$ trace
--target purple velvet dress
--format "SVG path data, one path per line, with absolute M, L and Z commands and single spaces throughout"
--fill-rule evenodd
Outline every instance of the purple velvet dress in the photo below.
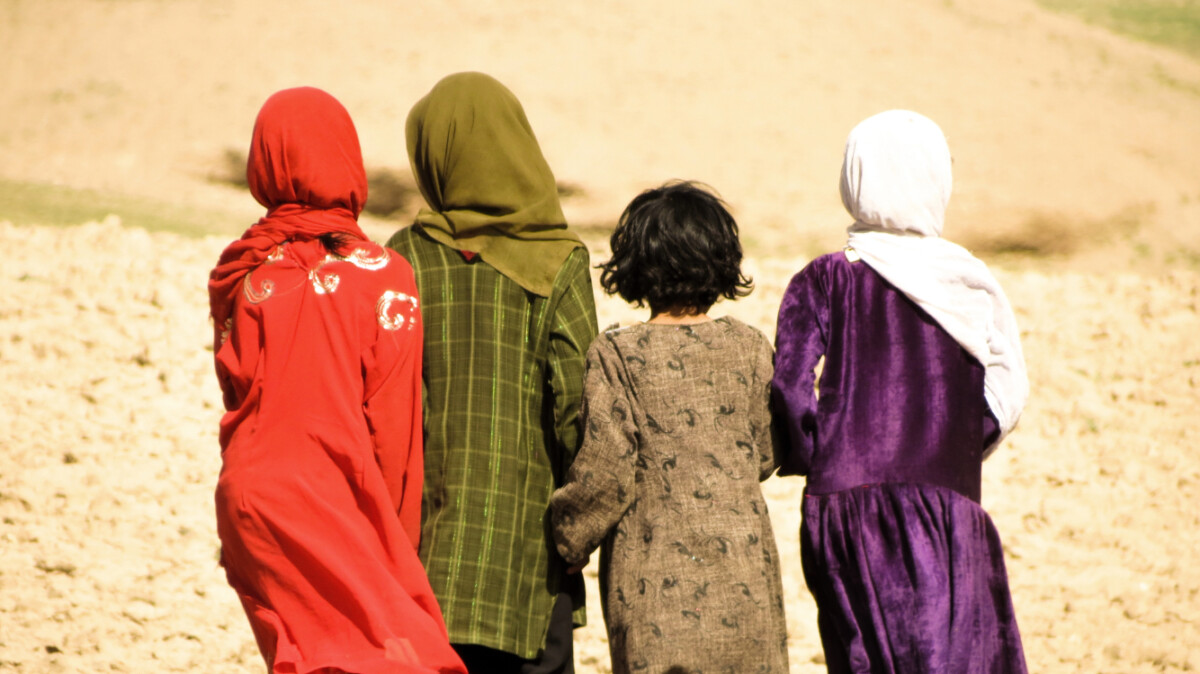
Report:
M 863 262 L 849 262 L 841 252 L 818 258 L 793 278 L 780 308 L 773 392 L 777 414 L 789 442 L 779 474 L 806 475 L 801 541 L 803 570 L 818 607 L 818 621 L 829 672 L 882 672 L 1025 673 L 1026 669 L 999 539 L 992 521 L 979 505 L 982 452 L 999 430 L 983 396 L 983 368 L 922 310 Z M 825 356 L 818 396 L 814 395 L 815 366 Z

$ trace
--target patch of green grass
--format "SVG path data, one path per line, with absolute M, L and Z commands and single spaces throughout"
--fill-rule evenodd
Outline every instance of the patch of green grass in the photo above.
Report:
M 1073 14 L 1088 22 L 1131 37 L 1177 50 L 1195 58 L 1200 58 L 1200 0 L 1037 0 L 1040 5 L 1049 9 Z
M 0 178 L 0 220 L 7 220 L 17 224 L 31 224 L 53 226 L 73 226 L 89 221 L 99 221 L 111 214 L 117 215 L 125 226 L 143 228 L 150 231 L 167 231 L 194 237 L 200 237 L 211 234 L 226 234 L 246 225 L 229 214 L 186 207 L 116 194 L 40 183 L 4 180 Z
M 998 232 L 979 232 L 964 234 L 962 244 L 979 256 L 1016 256 L 1032 258 L 1062 257 L 1081 252 L 1090 245 L 1118 239 L 1128 239 L 1135 235 L 1154 211 L 1152 203 L 1127 207 L 1103 219 L 1083 219 L 1068 215 L 1034 211 L 1022 222 Z M 1141 255 L 1148 255 L 1150 249 L 1146 247 Z
M 368 185 L 368 198 L 363 210 L 367 215 L 386 220 L 410 221 L 424 202 L 410 172 L 383 167 L 369 167 L 365 168 Z M 208 177 L 213 182 L 242 189 L 248 189 L 246 174 L 247 155 L 242 149 L 225 149 L 216 169 Z M 586 196 L 586 189 L 578 183 L 559 181 L 556 185 L 560 198 L 567 199 Z
M 387 220 L 410 220 L 422 203 L 418 190 L 409 173 L 386 168 L 375 168 L 368 167 L 366 171 L 368 183 L 368 198 L 363 211 L 368 215 Z M 248 189 L 246 170 L 247 156 L 243 150 L 227 149 L 223 154 L 217 168 L 208 178 L 213 182 L 241 189 Z

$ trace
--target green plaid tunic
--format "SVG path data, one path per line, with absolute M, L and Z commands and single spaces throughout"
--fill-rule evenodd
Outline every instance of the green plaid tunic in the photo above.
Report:
M 479 644 L 532 659 L 543 646 L 554 599 L 563 586 L 564 564 L 549 539 L 546 520 L 549 498 L 579 447 L 578 415 L 586 352 L 597 331 L 587 249 L 577 247 L 559 269 L 550 298 L 534 296 L 478 258 L 468 262 L 461 253 L 409 227 L 395 234 L 387 244 L 408 259 L 415 269 L 425 329 L 424 363 L 425 465 L 421 558 L 443 612 L 451 643 Z M 575 583 L 577 622 L 582 622 L 583 585 Z

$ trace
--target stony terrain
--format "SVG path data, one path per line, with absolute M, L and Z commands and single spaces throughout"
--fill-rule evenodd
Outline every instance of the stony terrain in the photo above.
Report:
M 857 120 L 888 107 L 914 107 L 942 123 L 955 153 L 956 183 L 947 232 L 989 260 L 1016 307 L 1033 382 L 1033 399 L 1017 431 L 985 466 L 984 502 L 1001 532 L 1031 672 L 1182 672 L 1200 669 L 1200 309 L 1200 63 L 1047 13 L 1026 0 L 836 2 L 644 3 L 624 0 L 596 9 L 529 2 L 356 3 L 334 18 L 316 1 L 11 0 L 0 5 L 0 180 L 61 186 L 210 214 L 208 228 L 191 237 L 128 227 L 117 216 L 46 221 L 0 215 L 0 490 L 0 672 L 261 672 L 262 664 L 244 617 L 218 566 L 211 496 L 220 464 L 215 434 L 221 403 L 213 375 L 204 282 L 220 249 L 260 213 L 245 191 L 230 186 L 222 157 L 245 146 L 258 105 L 277 88 L 311 83 L 337 94 L 356 119 L 369 165 L 406 173 L 402 120 L 412 102 L 445 73 L 484 69 L 508 83 L 523 101 L 558 178 L 576 189 L 566 208 L 602 260 L 606 228 L 636 191 L 671 177 L 700 178 L 721 190 L 741 222 L 756 292 L 719 309 L 773 333 L 774 314 L 787 279 L 814 255 L 839 244 L 845 221 L 835 190 L 842 142 Z M 793 672 L 823 672 L 813 602 L 804 587 L 798 556 L 800 478 L 766 482 L 784 567 Z M 579 672 L 609 671 L 593 575 L 591 625 L 577 634 Z M 637 311 L 600 297 L 601 324 L 640 318 Z M 367 232 L 381 240 L 404 221 L 370 219 Z

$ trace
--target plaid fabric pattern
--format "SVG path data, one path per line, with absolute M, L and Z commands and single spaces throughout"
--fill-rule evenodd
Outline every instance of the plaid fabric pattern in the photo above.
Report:
M 420 555 L 443 612 L 451 642 L 482 645 L 532 659 L 542 647 L 555 598 L 562 587 L 565 566 L 549 539 L 546 521 L 549 498 L 576 453 L 580 441 L 578 412 L 587 350 L 597 331 L 587 248 L 576 248 L 560 268 L 550 298 L 534 296 L 478 258 L 468 262 L 462 254 L 409 227 L 394 235 L 388 245 L 409 260 L 415 270 L 425 329 L 424 365 L 425 475 Z M 583 592 L 578 585 L 577 616 L 582 618 Z

